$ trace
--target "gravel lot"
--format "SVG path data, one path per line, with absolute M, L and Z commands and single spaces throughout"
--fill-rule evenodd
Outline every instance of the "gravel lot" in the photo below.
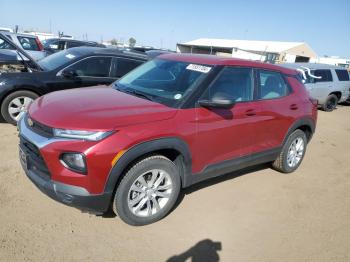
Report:
M 334 113 L 319 112 L 318 124 L 315 136 L 309 145 L 305 159 L 298 171 L 289 175 L 281 174 L 264 165 L 228 175 L 223 179 L 218 179 L 198 185 L 187 190 L 179 206 L 167 217 L 161 221 L 151 225 L 142 227 L 130 227 L 114 217 L 99 217 L 87 214 L 55 202 L 44 195 L 27 179 L 21 169 L 17 155 L 17 146 L 18 140 L 16 128 L 7 124 L 0 123 L 0 261 L 192 261 L 326 261 L 350 261 L 350 107 L 340 106 Z

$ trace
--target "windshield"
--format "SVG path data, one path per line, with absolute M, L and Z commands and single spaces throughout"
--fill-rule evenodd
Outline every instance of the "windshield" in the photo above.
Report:
M 48 71 L 53 70 L 69 62 L 78 58 L 81 54 L 75 51 L 68 50 L 64 50 L 64 51 L 59 52 L 48 56 L 39 61 L 38 60 L 38 64 L 45 70 Z
M 211 68 L 210 66 L 194 64 L 183 62 L 159 59 L 155 59 L 142 65 L 135 69 L 115 83 L 115 88 L 122 91 L 149 98 L 151 100 L 159 102 L 167 105 L 173 107 L 180 101 L 190 94 L 206 76 L 210 72 Z

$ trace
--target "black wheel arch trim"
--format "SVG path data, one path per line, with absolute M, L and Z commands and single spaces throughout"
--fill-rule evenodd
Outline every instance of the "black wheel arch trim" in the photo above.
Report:
M 182 155 L 183 168 L 180 173 L 182 184 L 187 174 L 191 174 L 192 164 L 192 159 L 189 147 L 186 142 L 182 139 L 177 137 L 166 137 L 157 139 L 143 142 L 135 145 L 128 149 L 118 160 L 112 168 L 109 174 L 105 185 L 104 192 L 113 192 L 121 176 L 127 167 L 134 161 L 142 155 L 146 155 L 150 153 L 162 150 L 172 149 L 177 151 Z
M 302 126 L 308 126 L 311 130 L 310 136 L 308 138 L 308 142 L 310 141 L 315 131 L 316 126 L 314 120 L 310 117 L 304 117 L 297 120 L 292 124 L 288 130 L 288 131 L 284 138 L 282 145 L 283 146 L 288 138 L 295 130 L 300 128 Z

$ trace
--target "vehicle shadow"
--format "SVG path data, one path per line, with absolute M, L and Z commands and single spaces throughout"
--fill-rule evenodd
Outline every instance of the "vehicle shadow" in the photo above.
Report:
M 181 254 L 175 255 L 166 260 L 166 262 L 183 262 L 187 261 L 198 262 L 216 262 L 220 261 L 220 257 L 218 253 L 218 251 L 222 251 L 222 246 L 221 242 L 215 242 L 209 239 L 204 239 L 198 243 Z
M 178 207 L 185 197 L 185 196 L 193 193 L 204 188 L 212 186 L 226 181 L 229 180 L 261 170 L 271 168 L 271 164 L 267 163 L 263 164 L 249 167 L 239 170 L 213 178 L 204 181 L 186 188 L 181 191 L 177 201 L 172 211 Z

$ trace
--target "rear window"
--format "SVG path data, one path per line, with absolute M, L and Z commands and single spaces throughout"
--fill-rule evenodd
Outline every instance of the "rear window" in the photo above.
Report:
M 312 74 L 321 78 L 316 78 L 315 77 L 314 82 L 332 82 L 333 80 L 333 78 L 330 70 L 326 69 L 319 69 L 312 71 Z
M 340 82 L 341 81 L 349 81 L 349 74 L 347 70 L 338 69 L 334 70 L 336 71 L 337 76 Z
M 40 51 L 40 49 L 36 41 L 36 39 L 31 37 L 17 36 L 18 39 L 21 45 L 24 50 L 36 51 Z

